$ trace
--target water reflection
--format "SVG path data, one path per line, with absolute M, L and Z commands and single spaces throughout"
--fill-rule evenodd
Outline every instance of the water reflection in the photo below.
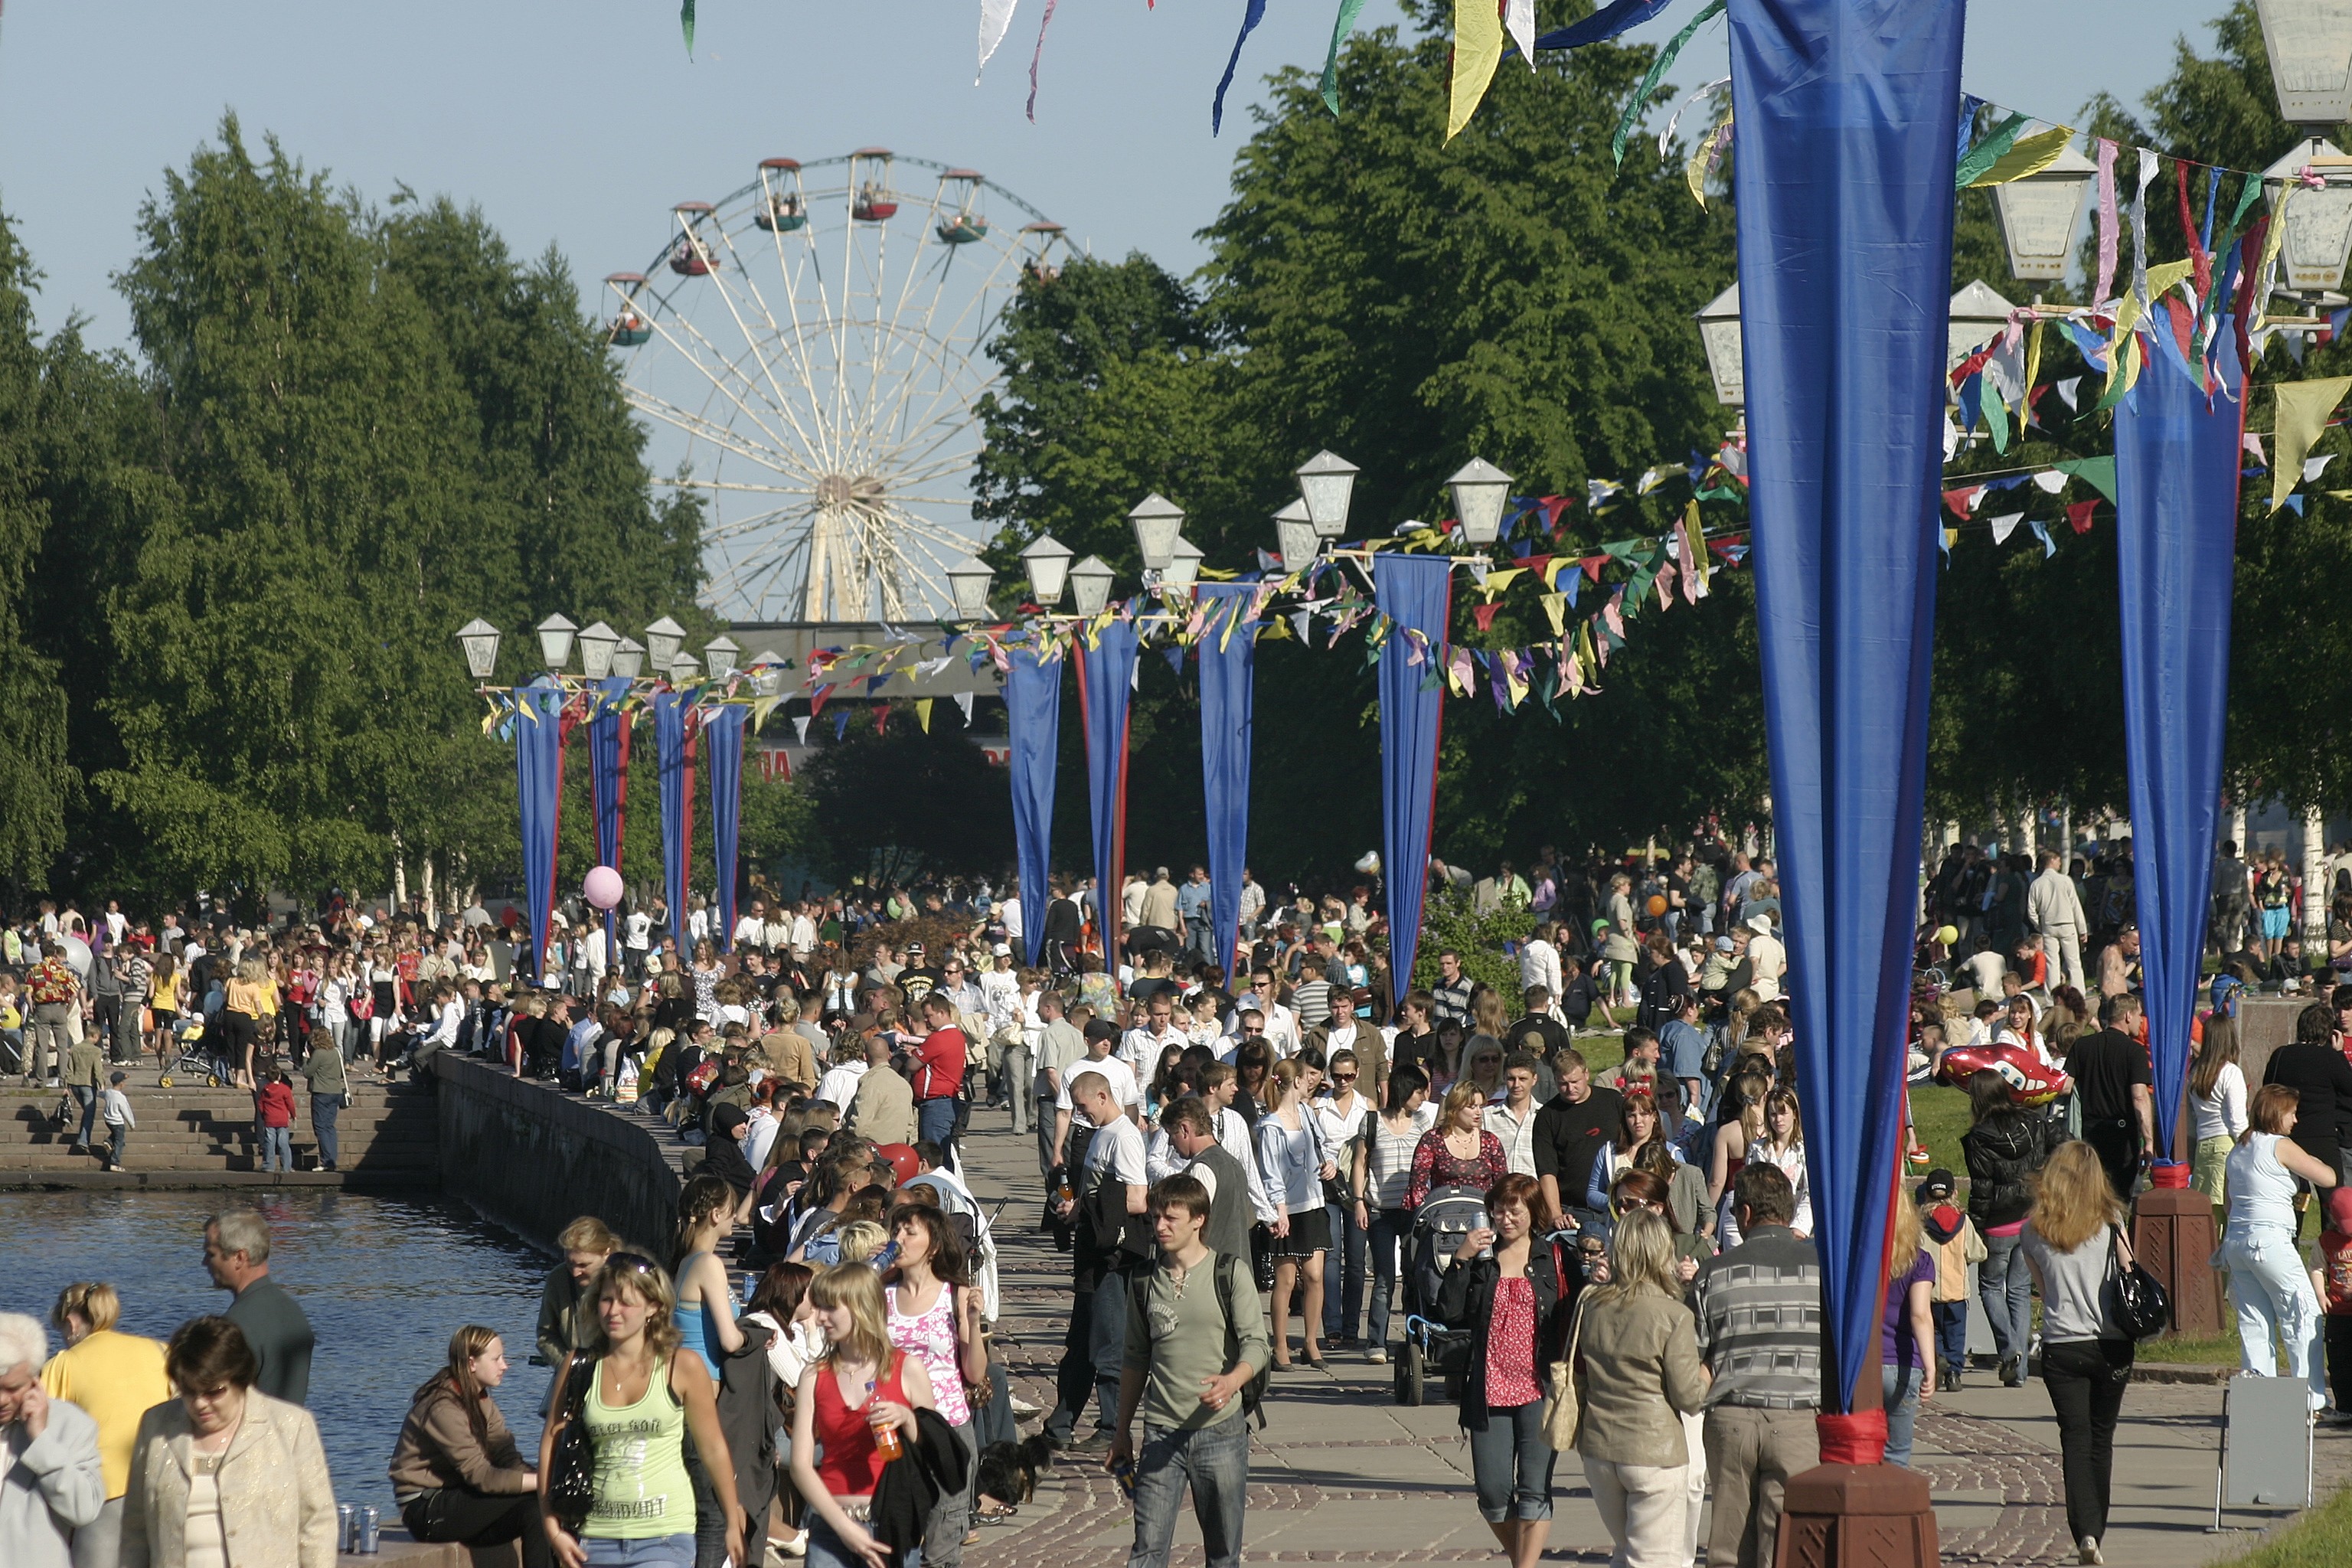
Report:
M 534 1452 L 549 1370 L 529 1366 L 541 1284 L 551 1262 L 454 1203 L 299 1191 L 268 1198 L 259 1205 L 272 1225 L 272 1275 L 299 1300 L 317 1334 L 309 1404 L 320 1425 L 340 1500 L 377 1505 L 394 1519 L 386 1466 L 412 1392 L 444 1361 L 449 1334 L 463 1322 L 482 1322 L 503 1334 L 513 1364 L 499 1399 L 527 1455 Z M 124 1298 L 123 1331 L 163 1338 L 187 1317 L 223 1310 L 231 1298 L 211 1285 L 201 1260 L 205 1218 L 243 1198 L 234 1193 L 131 1194 L 0 1194 L 0 1310 L 26 1312 L 45 1322 L 60 1288 L 75 1279 L 108 1280 Z

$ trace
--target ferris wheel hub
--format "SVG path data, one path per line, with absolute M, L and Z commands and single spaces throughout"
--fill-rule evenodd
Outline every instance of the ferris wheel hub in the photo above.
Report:
M 872 475 L 847 476 L 836 473 L 821 476 L 816 484 L 815 498 L 818 505 L 825 510 L 841 510 L 855 508 L 870 510 L 877 509 L 886 493 L 885 481 Z

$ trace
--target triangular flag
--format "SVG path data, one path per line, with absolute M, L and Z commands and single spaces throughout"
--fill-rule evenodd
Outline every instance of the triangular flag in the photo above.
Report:
M 974 694 L 970 692 L 960 692 L 955 694 L 955 700 L 968 726 L 971 719 Z
M 2115 501 L 2116 494 L 2116 458 L 2111 455 L 2089 458 L 2063 460 L 2053 465 L 2058 471 L 2081 479 L 2091 485 L 2110 501 Z M 2137 344 L 2137 336 L 2130 341 Z
M 2274 434 L 2277 449 L 2270 510 L 2283 506 L 2301 470 L 2303 461 L 2347 390 L 2352 388 L 2352 377 L 2335 377 L 2278 384 L 2275 388 Z
M 918 699 L 914 705 L 918 715 L 919 724 L 923 732 L 928 734 L 929 729 L 931 713 L 934 699 Z
M 2076 376 L 2061 379 L 2054 384 L 2056 391 L 2071 410 L 2078 410 L 2078 390 L 2082 377 Z
M 2045 560 L 2055 554 L 2055 546 L 2043 521 L 2038 519 L 2032 521 L 2031 527 L 2034 534 L 2045 545 Z
M 1567 595 L 1560 593 L 1542 595 L 1540 602 L 1555 637 L 1563 636 L 1567 604 Z
M 2284 504 L 2295 511 L 2300 517 L 2305 515 L 2307 497 L 2300 493 L 2289 495 Z
M 2095 499 L 2071 504 L 2065 510 L 2067 519 L 2074 532 L 2079 535 L 2087 533 L 2092 524 L 2092 515 L 2099 501 Z
M 1500 601 L 1491 601 L 1475 606 L 1472 610 L 1473 618 L 1481 632 L 1490 631 L 1493 622 L 1501 606 Z
M 1450 141 L 1465 127 L 1486 93 L 1501 58 L 1505 31 L 1496 0 L 1455 0 L 1452 70 L 1446 141 Z M 1265 0 L 1251 0 L 1253 16 L 1262 11 Z
M 2306 458 L 2303 465 L 2302 478 L 2304 482 L 2308 483 L 2320 479 L 2336 454 L 2327 454 L 2319 457 Z
M 812 719 L 807 715 L 799 715 L 793 718 L 797 742 L 805 744 L 807 731 Z
M 2243 435 L 2241 440 L 2244 448 L 2252 457 L 2256 463 L 2266 465 L 2268 460 L 2263 450 L 2262 434 L 2250 432 Z
M 978 67 L 983 68 L 1002 42 L 1008 27 L 1018 0 L 981 0 L 978 47 Z M 979 69 L 975 68 L 975 86 L 979 79 Z
M 2068 475 L 2055 469 L 2050 469 L 2035 473 L 2032 477 L 2032 481 L 2037 488 L 2045 493 L 2054 495 L 2061 493 L 2068 483 Z
M 2018 523 L 2023 520 L 2024 515 L 2021 511 L 1990 519 L 1992 539 L 1997 545 L 2004 543 Z
M 845 708 L 836 710 L 835 727 L 836 741 L 843 740 L 851 717 L 851 710 Z

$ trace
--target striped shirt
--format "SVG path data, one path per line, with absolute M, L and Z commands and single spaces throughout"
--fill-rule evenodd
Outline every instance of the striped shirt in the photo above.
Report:
M 1820 1403 L 1823 1330 L 1821 1268 L 1815 1247 L 1784 1225 L 1756 1226 L 1740 1245 L 1702 1265 L 1693 1289 L 1698 1345 L 1714 1375 L 1706 1404 L 1786 1409 L 1816 1408 Z

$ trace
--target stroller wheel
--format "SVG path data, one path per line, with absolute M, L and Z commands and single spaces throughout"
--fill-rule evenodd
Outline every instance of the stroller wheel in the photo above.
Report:
M 1425 1370 L 1425 1354 L 1420 1343 L 1408 1334 L 1396 1358 L 1393 1376 L 1395 1402 L 1400 1405 L 1417 1406 L 1423 1403 Z
M 168 1072 L 159 1078 L 159 1088 L 169 1089 L 173 1086 L 173 1079 Z
M 206 1074 L 206 1086 L 216 1088 L 221 1086 L 223 1080 L 220 1075 L 215 1072 Z

